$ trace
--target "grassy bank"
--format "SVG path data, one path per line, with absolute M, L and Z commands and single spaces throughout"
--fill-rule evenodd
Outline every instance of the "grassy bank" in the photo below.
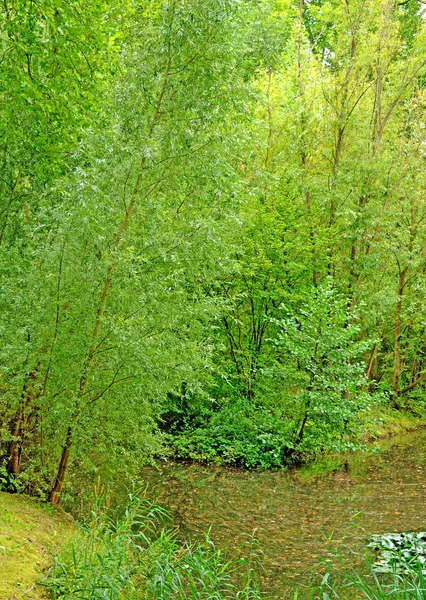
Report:
M 235 562 L 230 561 L 215 547 L 207 535 L 204 541 L 191 544 L 181 543 L 176 537 L 176 531 L 165 530 L 162 523 L 167 514 L 163 509 L 140 497 L 130 496 L 127 506 L 119 518 L 111 516 L 105 497 L 97 498 L 84 522 L 77 525 L 70 523 L 65 514 L 51 509 L 23 496 L 0 493 L 0 600 L 39 600 L 43 599 L 66 600 L 196 600 L 261 600 L 252 558 Z
M 356 434 L 353 438 L 354 447 L 364 447 L 366 452 L 379 448 L 383 450 L 391 447 L 395 444 L 401 444 L 406 439 L 407 434 L 426 427 L 426 419 L 407 411 L 398 411 L 381 405 L 361 415 Z M 318 456 L 306 456 L 306 462 L 293 470 L 294 475 L 300 480 L 309 480 L 316 477 L 323 477 L 332 472 L 350 468 L 351 473 L 361 473 L 365 467 L 364 460 L 364 452 L 349 450 L 345 452 L 325 452 Z
M 384 405 L 381 405 L 359 416 L 360 418 L 357 440 L 363 442 L 367 442 L 399 435 L 413 431 L 426 426 L 426 415 L 422 416 L 407 410 L 396 410 Z
M 59 513 L 52 514 L 49 509 L 24 496 L 8 494 L 0 492 L 0 598 L 4 600 L 37 599 L 46 597 L 44 590 L 38 584 L 44 576 L 46 570 L 53 562 L 53 556 L 74 531 L 74 526 L 63 516 Z

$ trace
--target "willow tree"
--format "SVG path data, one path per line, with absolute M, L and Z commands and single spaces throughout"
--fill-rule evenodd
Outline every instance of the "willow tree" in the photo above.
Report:
M 160 0 L 130 6 L 111 42 L 121 47 L 119 70 L 101 111 L 102 124 L 87 129 L 73 155 L 74 167 L 51 188 L 51 200 L 31 223 L 34 232 L 50 227 L 50 247 L 39 263 L 38 283 L 33 291 L 39 311 L 35 316 L 36 327 L 29 343 L 30 378 L 36 401 L 36 435 L 30 448 L 34 468 L 43 477 L 53 476 L 54 460 L 58 461 L 48 497 L 54 505 L 58 502 L 73 449 L 79 462 L 104 454 L 127 457 L 150 452 L 159 445 L 151 433 L 157 404 L 172 389 L 195 381 L 197 369 L 206 364 L 208 349 L 198 334 L 198 323 L 209 316 L 211 301 L 204 298 L 199 282 L 212 267 L 233 213 L 238 182 L 238 150 L 244 142 L 244 130 L 252 96 L 249 83 L 250 53 L 245 41 L 250 17 L 237 1 L 185 2 Z
M 2 402 L 0 411 L 2 447 L 5 451 L 7 469 L 16 476 L 20 472 L 21 442 L 34 426 L 32 401 L 41 393 L 48 370 L 43 371 L 49 352 L 49 336 L 43 330 L 51 315 L 55 314 L 54 287 L 40 288 L 56 234 L 55 213 L 61 205 L 53 189 L 57 182 L 67 174 L 74 164 L 73 152 L 81 139 L 84 128 L 93 126 L 101 115 L 99 108 L 108 79 L 114 68 L 114 49 L 107 43 L 117 16 L 105 2 L 87 3 L 45 2 L 41 4 L 18 1 L 5 3 L 0 10 L 1 48 L 0 72 L 2 105 L 0 111 L 1 152 L 0 211 L 0 243 L 2 327 L 1 376 L 0 391 Z

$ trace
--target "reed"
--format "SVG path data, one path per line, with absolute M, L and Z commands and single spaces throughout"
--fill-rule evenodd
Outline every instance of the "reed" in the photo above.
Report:
M 325 576 L 320 587 L 315 596 L 316 600 L 348 600 L 349 598 L 359 600 L 382 600 L 386 599 L 399 600 L 426 600 L 426 580 L 425 575 L 421 568 L 417 568 L 403 573 L 394 573 L 391 575 L 378 575 L 372 568 L 370 577 L 364 577 L 356 573 L 351 573 L 346 575 L 346 583 L 342 586 L 337 587 Z
M 57 559 L 44 584 L 55 600 L 142 600 L 257 600 L 261 598 L 255 570 L 250 560 L 238 562 L 227 560 L 215 546 L 207 534 L 203 542 L 191 543 L 180 543 L 175 531 L 167 530 L 164 526 L 166 511 L 145 499 L 131 493 L 124 513 L 118 518 L 112 518 L 108 510 L 97 502 L 87 523 L 81 526 L 76 539 Z

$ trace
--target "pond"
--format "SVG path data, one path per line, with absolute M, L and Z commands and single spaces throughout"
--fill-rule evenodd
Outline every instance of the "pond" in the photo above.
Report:
M 348 566 L 365 569 L 365 545 L 370 535 L 388 532 L 426 531 L 425 501 L 426 497 L 426 431 L 422 430 L 405 436 L 386 441 L 367 452 L 356 451 L 349 455 L 328 457 L 299 470 L 273 472 L 247 471 L 200 465 L 164 464 L 157 469 L 147 468 L 142 472 L 148 486 L 148 494 L 156 498 L 170 510 L 183 538 L 200 539 L 211 526 L 211 539 L 230 556 L 247 555 L 251 536 L 255 532 L 264 568 L 261 575 L 266 589 L 281 598 L 290 598 L 295 589 L 299 589 L 300 598 L 308 597 L 307 591 L 331 563 L 339 563 L 337 556 L 342 556 Z

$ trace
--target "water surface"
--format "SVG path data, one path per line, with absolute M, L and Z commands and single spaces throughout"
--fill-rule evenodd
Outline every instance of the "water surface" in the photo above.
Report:
M 365 545 L 370 535 L 379 533 L 426 530 L 425 500 L 426 488 L 426 430 L 381 443 L 376 452 L 355 452 L 350 455 L 323 459 L 308 467 L 297 471 L 246 471 L 199 465 L 165 464 L 157 469 L 145 469 L 143 474 L 148 484 L 149 495 L 156 497 L 166 508 L 170 509 L 183 537 L 200 538 L 211 526 L 211 537 L 218 546 L 234 556 L 247 555 L 247 545 L 254 530 L 262 554 L 264 569 L 262 576 L 266 588 L 281 598 L 289 598 L 296 587 L 302 592 L 301 597 L 309 596 L 302 591 L 312 587 L 312 580 L 318 578 L 331 562 L 336 563 L 336 555 L 342 555 L 347 565 L 364 568 Z M 314 474 L 332 469 L 325 475 Z

